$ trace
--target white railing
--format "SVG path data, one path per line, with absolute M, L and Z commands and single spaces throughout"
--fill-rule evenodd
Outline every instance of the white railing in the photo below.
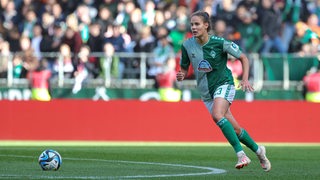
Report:
M 124 58 L 130 61 L 136 58 L 139 62 L 139 66 L 136 70 L 131 67 L 127 67 L 124 71 L 124 73 L 130 73 L 135 75 L 140 77 L 139 78 L 135 78 L 113 79 L 111 76 L 111 61 L 108 61 L 109 58 L 104 58 L 105 62 L 107 65 L 105 69 L 105 76 L 101 79 L 92 79 L 92 83 L 97 83 L 103 81 L 104 86 L 108 87 L 112 86 L 121 86 L 126 84 L 134 87 L 145 88 L 149 84 L 154 82 L 148 80 L 146 75 L 147 73 L 147 62 L 148 58 L 154 58 L 154 55 L 151 53 L 115 53 L 114 55 L 120 58 Z M 74 82 L 74 79 L 67 79 L 64 77 L 63 66 L 63 56 L 59 53 L 42 53 L 40 57 L 47 58 L 54 58 L 58 60 L 58 74 L 57 78 L 56 83 L 58 87 L 64 87 L 66 84 Z M 1 84 L 5 84 L 8 88 L 18 84 L 23 84 L 27 82 L 25 79 L 13 79 L 13 58 L 15 54 L 11 54 L 5 57 L 0 54 L 0 58 L 1 57 L 7 58 L 8 63 L 7 64 L 7 76 L 6 80 L 2 79 L 0 82 Z M 105 57 L 105 53 L 96 52 L 92 52 L 90 56 L 99 58 Z
M 130 73 L 139 78 L 125 77 L 122 79 L 111 78 L 111 58 L 104 58 L 106 65 L 104 78 L 93 79 L 88 83 L 94 86 L 98 84 L 107 87 L 123 88 L 124 87 L 141 88 L 152 87 L 154 81 L 150 79 L 147 79 L 147 66 L 148 58 L 154 58 L 154 54 L 150 53 L 116 53 L 115 56 L 129 60 L 127 61 L 138 60 L 139 62 L 139 69 L 133 69 L 129 65 L 124 73 Z M 250 80 L 253 84 L 257 92 L 264 89 L 282 89 L 286 90 L 292 88 L 299 88 L 302 84 L 302 80 L 290 80 L 290 73 L 292 73 L 288 60 L 289 54 L 280 56 L 274 54 L 270 54 L 264 57 L 279 58 L 279 61 L 283 61 L 282 67 L 276 67 L 283 72 L 283 79 L 271 80 L 266 77 L 266 66 L 263 61 L 261 55 L 257 54 L 248 54 L 252 67 L 251 78 Z M 47 58 L 53 58 L 58 59 L 58 75 L 55 81 L 52 81 L 53 86 L 64 87 L 74 83 L 74 79 L 68 79 L 64 77 L 63 66 L 63 59 L 60 53 L 44 53 L 40 56 Z M 29 82 L 25 79 L 13 79 L 13 61 L 14 54 L 10 54 L 7 58 L 8 59 L 7 68 L 8 73 L 6 79 L 0 79 L 0 85 L 8 87 L 18 86 L 22 84 L 26 84 Z M 195 80 L 187 80 L 178 84 L 183 88 L 195 88 Z M 105 53 L 95 52 L 90 55 L 91 56 L 100 58 L 105 56 Z M 301 58 L 302 62 L 305 57 L 301 57 L 290 54 L 290 57 Z M 2 58 L 0 53 L 0 62 Z M 273 70 L 277 72 L 277 69 Z

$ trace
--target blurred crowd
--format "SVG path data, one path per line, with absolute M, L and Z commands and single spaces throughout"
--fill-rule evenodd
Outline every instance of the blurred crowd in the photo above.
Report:
M 49 69 L 53 78 L 58 72 L 58 68 L 62 66 L 65 77 L 70 78 L 75 78 L 78 83 L 73 89 L 76 93 L 81 87 L 81 83 L 84 79 L 102 77 L 105 73 L 106 69 L 111 68 L 111 74 L 113 78 L 124 78 L 123 73 L 127 66 L 139 68 L 139 59 L 127 59 L 115 56 L 115 53 L 126 52 L 143 52 L 154 53 L 155 57 L 148 59 L 147 68 L 147 77 L 157 80 L 156 87 L 172 86 L 174 76 L 171 76 L 177 68 L 181 43 L 187 38 L 192 36 L 190 32 L 189 17 L 191 13 L 197 10 L 206 10 L 211 16 L 213 27 L 213 34 L 237 42 L 245 53 L 298 53 L 304 55 L 315 55 L 319 49 L 319 41 L 320 29 L 319 25 L 320 9 L 320 0 L 309 1 L 305 0 L 193 0 L 74 0 L 1 0 L 0 9 L 0 78 L 7 77 L 8 54 L 14 53 L 13 60 L 13 78 L 26 78 L 28 73 L 39 69 Z M 58 53 L 61 57 L 43 55 L 52 52 Z M 91 57 L 92 52 L 101 52 L 102 56 Z M 47 63 L 39 63 L 44 60 Z M 192 78 L 192 73 L 188 76 Z

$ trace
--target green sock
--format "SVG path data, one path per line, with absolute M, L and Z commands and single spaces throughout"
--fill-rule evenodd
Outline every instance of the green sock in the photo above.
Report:
M 234 149 L 236 153 L 242 151 L 243 149 L 237 136 L 232 125 L 226 118 L 223 118 L 217 122 L 218 127 L 219 126 L 223 133 L 226 138 L 232 146 Z
M 258 150 L 258 146 L 255 142 L 250 136 L 245 129 L 242 129 L 242 130 L 239 136 L 238 137 L 241 143 L 242 143 L 252 150 L 254 152 L 256 152 Z

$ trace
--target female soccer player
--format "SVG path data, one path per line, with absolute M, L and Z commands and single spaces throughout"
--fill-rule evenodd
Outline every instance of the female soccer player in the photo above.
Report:
M 208 13 L 201 11 L 197 11 L 191 15 L 191 29 L 193 36 L 185 41 L 181 48 L 182 53 L 180 63 L 181 69 L 176 75 L 177 81 L 182 81 L 187 74 L 190 63 L 192 63 L 197 83 L 197 87 L 201 95 L 202 100 L 211 114 L 213 119 L 219 127 L 226 138 L 234 149 L 238 158 L 238 161 L 235 166 L 238 170 L 248 165 L 251 161 L 246 155 L 240 143 L 241 142 L 257 154 L 257 156 L 264 171 L 270 171 L 271 167 L 271 163 L 266 156 L 266 151 L 264 146 L 258 146 L 255 142 L 249 135 L 246 130 L 241 127 L 234 118 L 230 110 L 230 106 L 235 96 L 235 90 L 234 83 L 231 71 L 227 67 L 227 58 L 229 54 L 240 60 L 242 64 L 243 72 L 242 80 L 239 85 L 245 91 L 255 91 L 248 80 L 249 72 L 249 62 L 246 56 L 239 48 L 239 46 L 234 43 L 217 36 L 210 35 L 209 32 L 211 27 Z

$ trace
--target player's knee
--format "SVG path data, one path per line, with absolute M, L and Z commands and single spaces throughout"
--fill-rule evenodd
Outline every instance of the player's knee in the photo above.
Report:
M 224 118 L 224 115 L 221 113 L 212 113 L 212 118 L 213 118 L 215 122 L 217 122 L 223 118 Z

